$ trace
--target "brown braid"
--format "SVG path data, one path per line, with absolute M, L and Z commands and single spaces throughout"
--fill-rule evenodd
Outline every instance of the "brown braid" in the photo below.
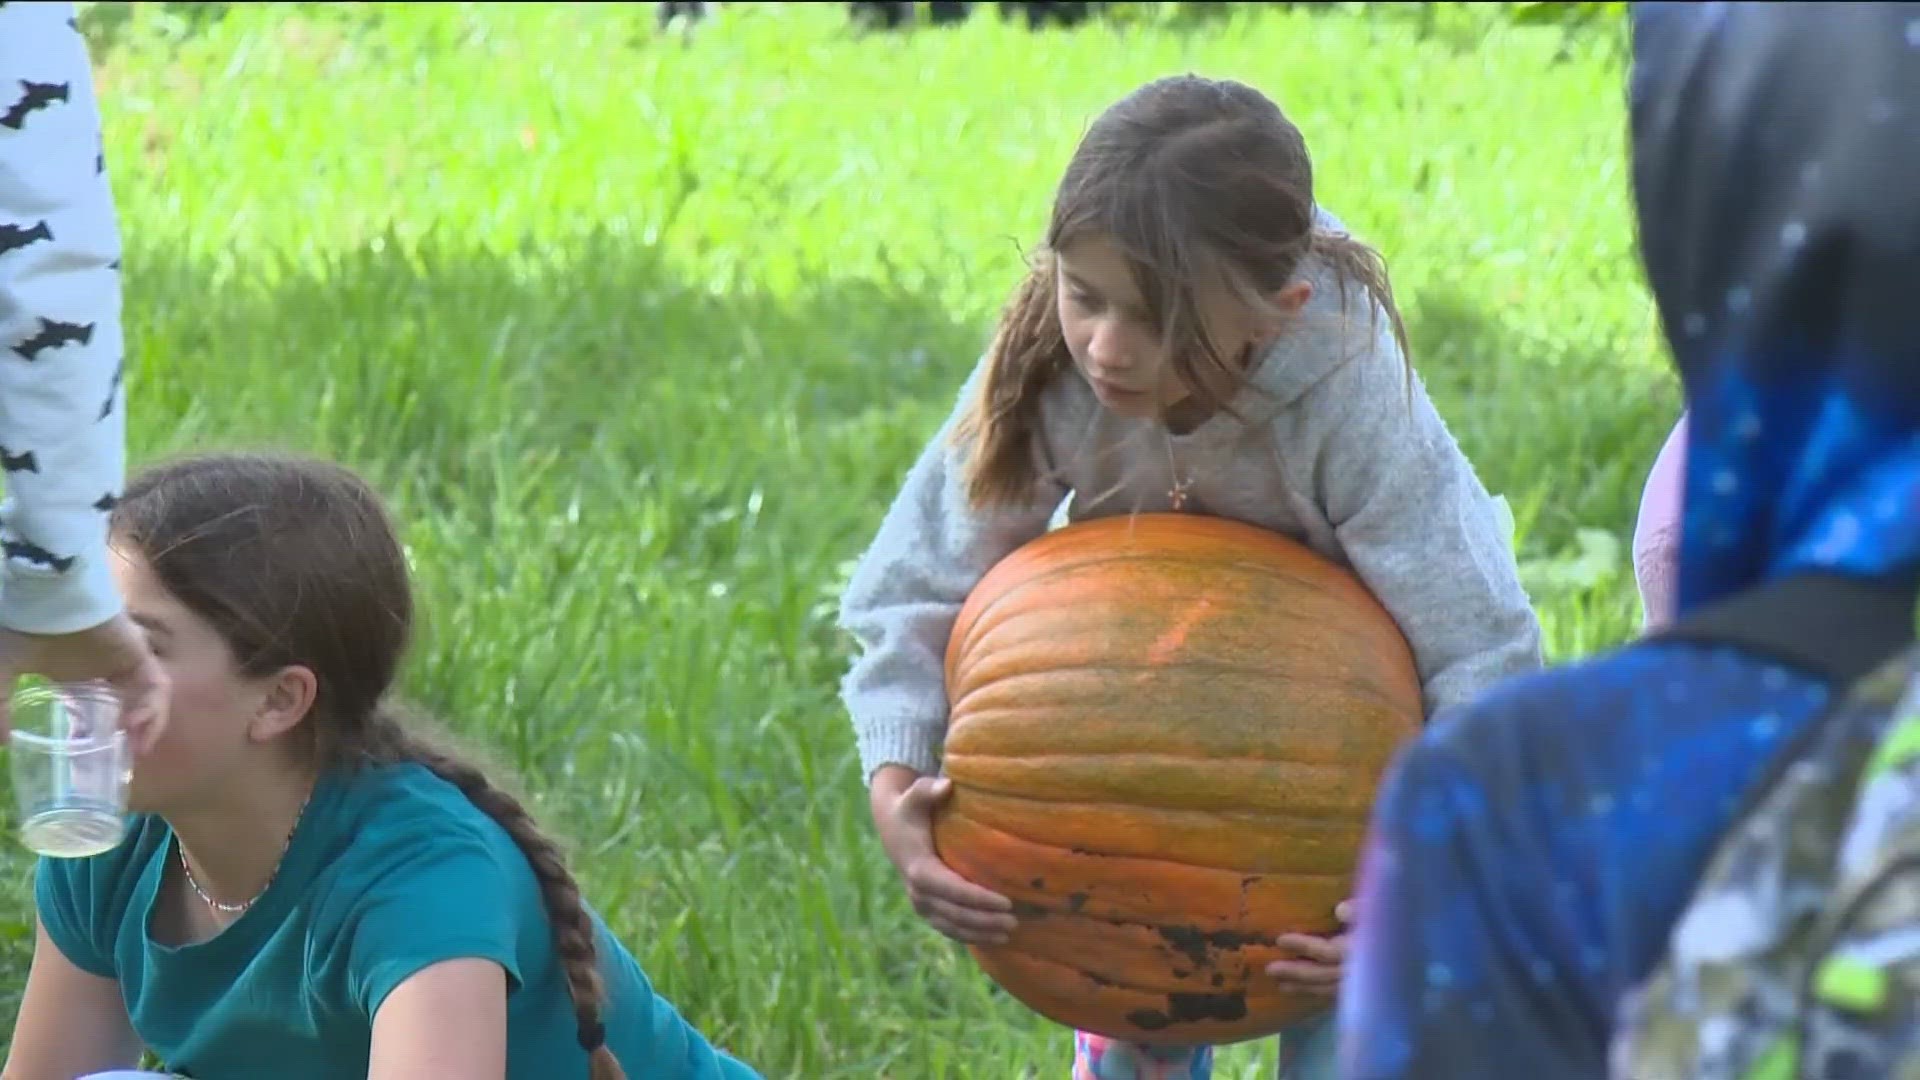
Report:
M 579 1045 L 589 1053 L 589 1080 L 626 1080 L 627 1075 L 607 1045 L 600 1010 L 607 1000 L 596 947 L 594 928 L 559 843 L 544 833 L 518 797 L 494 783 L 480 766 L 443 744 L 443 738 L 432 738 L 416 733 L 423 721 L 414 717 L 403 718 L 389 705 L 378 707 L 368 725 L 362 749 L 365 765 L 418 763 L 460 790 L 467 799 L 505 829 L 525 855 L 538 881 L 553 928 L 556 951 L 563 964 L 575 1010 Z

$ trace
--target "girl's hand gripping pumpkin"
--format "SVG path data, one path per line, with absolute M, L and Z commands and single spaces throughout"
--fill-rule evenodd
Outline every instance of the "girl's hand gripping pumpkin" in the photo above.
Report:
M 915 911 L 939 932 L 963 944 L 1003 944 L 1016 925 L 1010 899 L 968 882 L 945 865 L 936 854 L 931 825 L 934 807 L 951 793 L 951 782 L 945 778 L 919 776 L 900 766 L 886 766 L 876 773 L 871 791 L 872 808 L 882 845 L 905 882 Z
M 1337 994 L 1344 963 L 1348 950 L 1349 932 L 1343 931 L 1337 935 L 1326 937 L 1304 934 L 1284 934 L 1276 940 L 1276 945 L 1294 951 L 1302 959 L 1275 961 L 1266 966 L 1266 972 L 1290 991 L 1315 994 L 1331 997 Z M 1336 918 L 1345 926 L 1351 926 L 1353 901 L 1349 899 L 1335 908 Z

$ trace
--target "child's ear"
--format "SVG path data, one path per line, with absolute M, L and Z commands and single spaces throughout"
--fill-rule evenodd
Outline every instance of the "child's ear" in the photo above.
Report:
M 255 742 L 269 742 L 289 732 L 308 716 L 317 694 L 317 678 L 309 668 L 299 665 L 289 665 L 267 679 L 253 718 L 249 725 L 248 734 Z
M 1296 315 L 1310 301 L 1314 290 L 1311 282 L 1303 278 L 1294 280 L 1272 295 L 1273 302 L 1280 311 L 1289 316 Z

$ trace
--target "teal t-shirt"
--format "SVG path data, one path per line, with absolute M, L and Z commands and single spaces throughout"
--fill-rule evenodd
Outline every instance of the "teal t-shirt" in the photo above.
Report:
M 200 1080 L 329 1080 L 366 1074 L 373 1017 L 387 994 L 412 974 L 440 960 L 479 956 L 502 964 L 510 980 L 507 1077 L 511 1080 L 560 1080 L 587 1075 L 570 998 L 536 879 L 513 839 L 453 786 L 421 766 L 408 764 L 326 776 L 317 787 L 272 884 L 252 908 L 216 937 L 179 949 L 157 944 L 147 930 L 167 859 L 176 857 L 170 828 L 158 816 L 138 815 L 122 845 L 96 858 L 40 861 L 36 889 L 38 911 L 51 939 L 78 968 L 119 981 L 135 1031 L 171 1071 Z M 609 1001 L 602 1014 L 609 1045 L 630 1077 L 666 1080 L 760 1080 L 755 1071 L 716 1049 L 653 990 L 638 964 L 595 916 Z

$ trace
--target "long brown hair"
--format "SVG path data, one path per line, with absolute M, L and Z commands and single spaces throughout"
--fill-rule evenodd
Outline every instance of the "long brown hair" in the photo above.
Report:
M 134 478 L 111 515 L 113 541 L 140 555 L 166 590 L 220 632 L 244 672 L 260 676 L 297 663 L 313 671 L 317 686 L 311 716 L 295 730 L 320 770 L 417 762 L 452 784 L 511 835 L 527 858 L 540 886 L 573 1000 L 581 1046 L 590 1053 L 589 1080 L 624 1080 L 625 1073 L 606 1045 L 600 1010 L 605 1001 L 593 925 L 558 843 L 543 833 L 523 804 L 441 736 L 426 734 L 424 719 L 406 715 L 387 698 L 412 635 L 414 607 L 406 557 L 386 507 L 364 480 L 342 466 L 292 455 L 214 454 L 185 457 L 150 468 Z
M 1042 248 L 1001 314 L 977 393 L 953 430 L 954 442 L 971 446 L 966 484 L 970 500 L 980 506 L 1021 501 L 1032 491 L 1039 391 L 1072 364 L 1057 312 L 1055 253 L 1081 236 L 1107 237 L 1125 253 L 1173 370 L 1197 404 L 1223 410 L 1247 376 L 1238 358 L 1223 355 L 1201 316 L 1201 296 L 1216 285 L 1256 310 L 1293 279 L 1310 253 L 1336 271 L 1343 297 L 1348 281 L 1359 282 L 1389 319 L 1403 353 L 1410 352 L 1384 261 L 1375 250 L 1347 235 L 1315 228 L 1312 164 L 1302 134 L 1273 101 L 1245 84 L 1187 75 L 1153 81 L 1111 106 L 1090 126 L 1069 163 L 1056 192 Z

